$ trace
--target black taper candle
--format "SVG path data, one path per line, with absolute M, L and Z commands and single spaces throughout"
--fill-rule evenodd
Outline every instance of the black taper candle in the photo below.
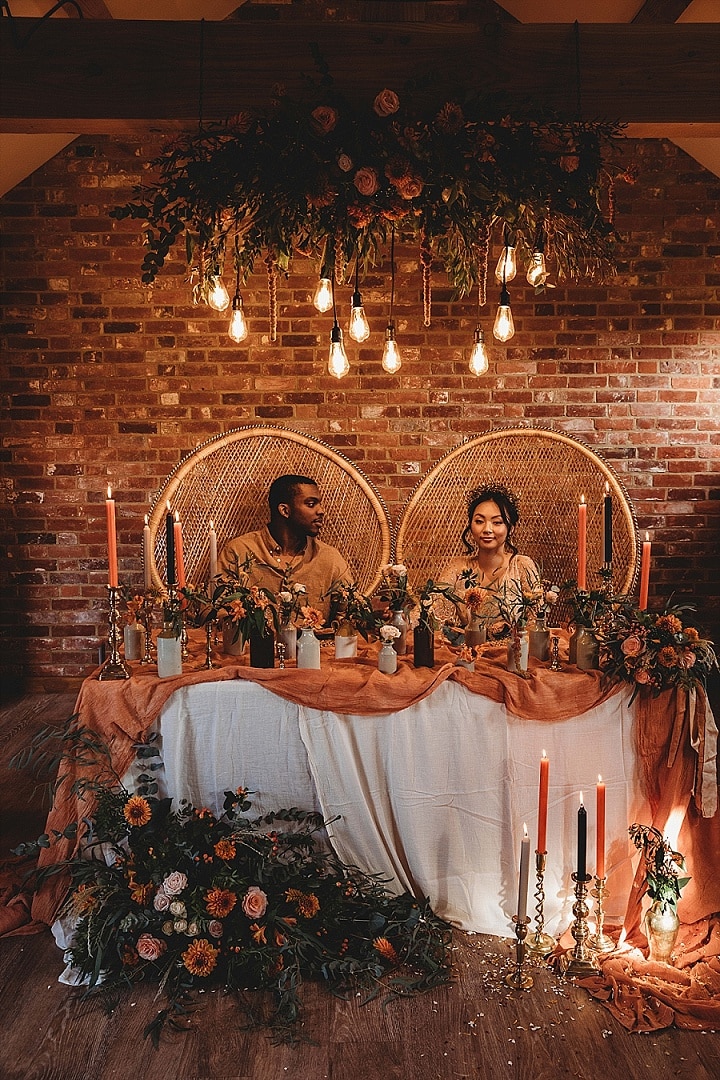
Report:
M 166 547 L 167 583 L 170 585 L 175 583 L 175 556 L 174 533 L 174 517 L 168 503 L 168 508 L 166 516 Z
M 587 837 L 587 813 L 583 803 L 581 794 L 580 806 L 578 810 L 577 860 L 577 875 L 578 879 L 584 879 L 586 876 L 586 859 Z
M 604 528 L 603 547 L 603 559 L 604 563 L 608 564 L 612 563 L 613 532 L 612 513 L 612 498 L 608 490 L 608 486 L 606 483 L 606 493 L 604 497 L 604 501 L 603 524 Z

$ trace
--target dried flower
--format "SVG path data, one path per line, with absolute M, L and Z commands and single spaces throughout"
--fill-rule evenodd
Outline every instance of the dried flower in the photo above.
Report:
M 146 825 L 151 820 L 152 814 L 150 805 L 144 797 L 136 795 L 129 798 L 123 809 L 123 815 L 128 824 L 134 827 L 140 827 Z
M 395 949 L 391 942 L 385 937 L 376 937 L 373 942 L 374 949 L 387 961 L 392 964 L 396 964 L 398 960 L 397 954 Z

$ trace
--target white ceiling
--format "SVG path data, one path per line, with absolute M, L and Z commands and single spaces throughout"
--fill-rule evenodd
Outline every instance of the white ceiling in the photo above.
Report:
M 501 5 L 522 23 L 630 23 L 643 5 L 643 0 L 500 0 Z M 247 0 L 150 0 L 89 0 L 88 9 L 97 12 L 106 9 L 113 18 L 121 20 L 197 20 L 222 21 Z M 56 154 L 83 131 L 60 134 L 0 134 L 0 197 Z M 712 137 L 688 137 L 668 131 L 668 137 L 706 168 L 720 176 L 720 139 Z M 720 0 L 692 0 L 677 22 L 720 23 Z M 10 9 L 14 17 L 39 18 L 53 7 L 53 0 L 10 0 Z M 68 11 L 59 11 L 52 17 L 69 17 Z M 659 136 L 663 133 L 658 129 L 654 134 Z M 83 0 L 78 0 L 79 6 L 83 8 Z M 267 0 L 253 0 L 261 4 Z

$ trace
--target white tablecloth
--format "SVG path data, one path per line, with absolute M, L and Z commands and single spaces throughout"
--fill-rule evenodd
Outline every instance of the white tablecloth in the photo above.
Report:
M 181 688 L 168 700 L 159 718 L 167 793 L 221 813 L 224 791 L 242 785 L 254 790 L 253 814 L 290 806 L 321 810 L 327 819 L 342 815 L 330 828 L 334 848 L 343 861 L 390 878 L 389 888 L 428 896 L 436 913 L 464 929 L 498 935 L 508 934 L 517 905 L 517 864 L 524 821 L 534 850 L 536 840 L 539 760 L 544 749 L 551 760 L 545 912 L 546 928 L 555 935 L 572 923 L 572 873 L 575 868 L 578 797 L 582 790 L 588 812 L 588 873 L 595 869 L 595 784 L 600 773 L 607 786 L 608 918 L 622 917 L 633 877 L 627 823 L 644 819 L 645 810 L 632 743 L 632 713 L 625 691 L 578 717 L 563 722 L 532 722 L 510 715 L 505 708 L 449 680 L 415 706 L 387 716 L 342 715 L 295 705 L 248 681 L 210 682 Z M 534 915 L 532 872 L 528 913 Z

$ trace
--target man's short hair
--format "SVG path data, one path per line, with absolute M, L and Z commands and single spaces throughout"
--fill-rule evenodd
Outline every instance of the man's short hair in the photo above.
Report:
M 268 493 L 268 501 L 271 514 L 276 514 L 280 504 L 289 504 L 301 485 L 311 485 L 317 487 L 317 481 L 307 476 L 295 474 L 286 474 L 276 478 L 271 484 Z

